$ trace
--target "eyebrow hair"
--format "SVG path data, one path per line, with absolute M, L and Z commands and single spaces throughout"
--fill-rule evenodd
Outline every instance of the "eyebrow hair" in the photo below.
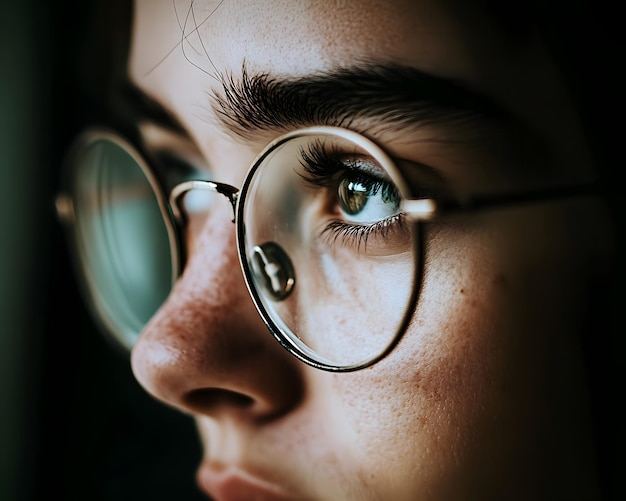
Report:
M 251 139 L 255 132 L 267 130 L 282 130 L 288 127 L 302 127 L 310 125 L 331 125 L 354 128 L 359 119 L 373 119 L 369 132 L 440 123 L 464 123 L 506 117 L 506 113 L 491 100 L 454 81 L 434 76 L 409 66 L 394 64 L 367 64 L 301 77 L 280 79 L 267 73 L 249 74 L 244 63 L 241 76 L 221 78 L 222 90 L 214 93 L 212 107 L 222 124 L 243 139 Z
M 172 112 L 167 109 L 159 102 L 150 96 L 130 80 L 125 80 L 119 85 L 117 94 L 123 114 L 134 124 L 138 120 L 147 120 L 167 130 L 187 136 L 189 135 L 185 127 Z

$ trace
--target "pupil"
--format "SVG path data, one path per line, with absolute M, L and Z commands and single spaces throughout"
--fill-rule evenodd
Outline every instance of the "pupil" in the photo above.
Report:
M 344 179 L 340 182 L 339 189 L 339 203 L 342 210 L 350 215 L 355 215 L 361 212 L 366 205 L 371 194 L 371 189 L 360 182 Z

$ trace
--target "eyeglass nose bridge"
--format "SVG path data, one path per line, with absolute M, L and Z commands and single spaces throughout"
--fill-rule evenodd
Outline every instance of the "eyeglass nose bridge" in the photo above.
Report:
M 265 290 L 277 301 L 282 301 L 290 295 L 295 285 L 295 273 L 293 265 L 289 257 L 279 245 L 273 242 L 266 242 L 265 244 L 254 247 L 253 253 L 257 261 L 256 272 L 265 282 Z M 175 186 L 170 193 L 169 202 L 173 216 L 180 225 L 184 224 L 185 218 L 182 208 L 182 197 L 191 190 L 198 189 L 221 194 L 229 199 L 233 212 L 232 223 L 236 222 L 237 203 L 240 190 L 230 185 L 204 180 L 189 180 Z
M 235 223 L 236 213 L 236 207 L 239 193 L 239 189 L 227 184 L 204 180 L 190 180 L 181 183 L 175 186 L 170 193 L 169 202 L 174 218 L 180 223 L 185 222 L 184 214 L 181 205 L 183 196 L 189 191 L 198 189 L 221 194 L 225 196 L 230 202 L 232 210 L 232 222 Z

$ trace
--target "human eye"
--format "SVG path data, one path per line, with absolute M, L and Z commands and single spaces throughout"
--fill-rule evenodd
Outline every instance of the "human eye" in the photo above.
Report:
M 373 224 L 399 215 L 400 196 L 394 186 L 390 183 L 357 170 L 352 170 L 344 173 L 339 180 L 337 190 L 338 205 L 342 213 L 349 222 L 357 224 Z
M 152 158 L 155 170 L 163 185 L 165 192 L 169 194 L 178 185 L 187 181 L 196 180 L 212 180 L 211 172 L 206 167 L 206 163 L 198 156 L 185 151 L 165 149 L 154 151 Z M 203 190 L 189 190 L 181 197 L 180 202 L 187 218 L 205 215 L 212 209 L 215 197 Z
M 198 147 L 192 139 L 184 134 L 172 131 L 150 121 L 146 120 L 138 123 L 139 135 L 139 143 L 164 192 L 169 194 L 175 186 L 186 181 L 195 180 L 213 180 L 212 168 Z
M 176 185 L 182 182 L 194 179 L 210 179 L 210 174 L 204 166 L 204 162 L 195 157 L 182 152 L 165 149 L 153 151 L 152 158 L 154 168 L 158 176 L 162 181 L 166 190 L 170 190 Z
M 401 210 L 401 194 L 385 170 L 376 159 L 364 152 L 330 147 L 319 140 L 300 150 L 300 161 L 303 171 L 302 177 L 309 186 L 314 198 L 321 210 L 317 213 L 323 222 L 319 234 L 329 243 L 353 247 L 368 252 L 397 249 L 399 241 L 406 235 L 406 223 Z

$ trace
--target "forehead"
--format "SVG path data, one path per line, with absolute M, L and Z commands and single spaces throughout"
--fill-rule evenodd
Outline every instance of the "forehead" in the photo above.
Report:
M 383 2 L 366 0 L 304 1 L 273 0 L 257 1 L 222 0 L 136 0 L 129 71 L 132 80 L 179 115 L 193 116 L 194 110 L 217 83 L 216 76 L 239 74 L 245 64 L 248 71 L 288 78 L 324 72 L 343 67 L 354 67 L 364 62 L 403 64 L 454 82 L 487 96 L 516 118 L 529 126 L 554 145 L 563 145 L 563 155 L 569 156 L 565 143 L 581 142 L 579 126 L 564 87 L 547 52 L 530 29 L 518 29 L 513 32 L 479 0 L 392 0 Z M 577 152 L 561 162 L 571 168 L 573 159 L 581 156 Z
M 225 0 L 221 1 L 137 0 L 135 22 L 135 55 L 145 64 L 156 63 L 174 47 L 179 46 L 178 55 L 191 60 L 210 72 L 212 62 L 218 69 L 229 68 L 237 70 L 244 58 L 253 70 L 270 68 L 277 73 L 297 75 L 326 68 L 350 65 L 362 59 L 385 60 L 416 65 L 425 71 L 441 74 L 471 74 L 475 55 L 480 54 L 482 58 L 498 57 L 487 53 L 486 48 L 496 49 L 498 45 L 483 43 L 501 35 L 483 9 L 457 7 L 452 2 L 425 0 L 393 0 L 384 2 L 367 0 L 349 0 L 324 2 L 275 0 L 257 1 Z

